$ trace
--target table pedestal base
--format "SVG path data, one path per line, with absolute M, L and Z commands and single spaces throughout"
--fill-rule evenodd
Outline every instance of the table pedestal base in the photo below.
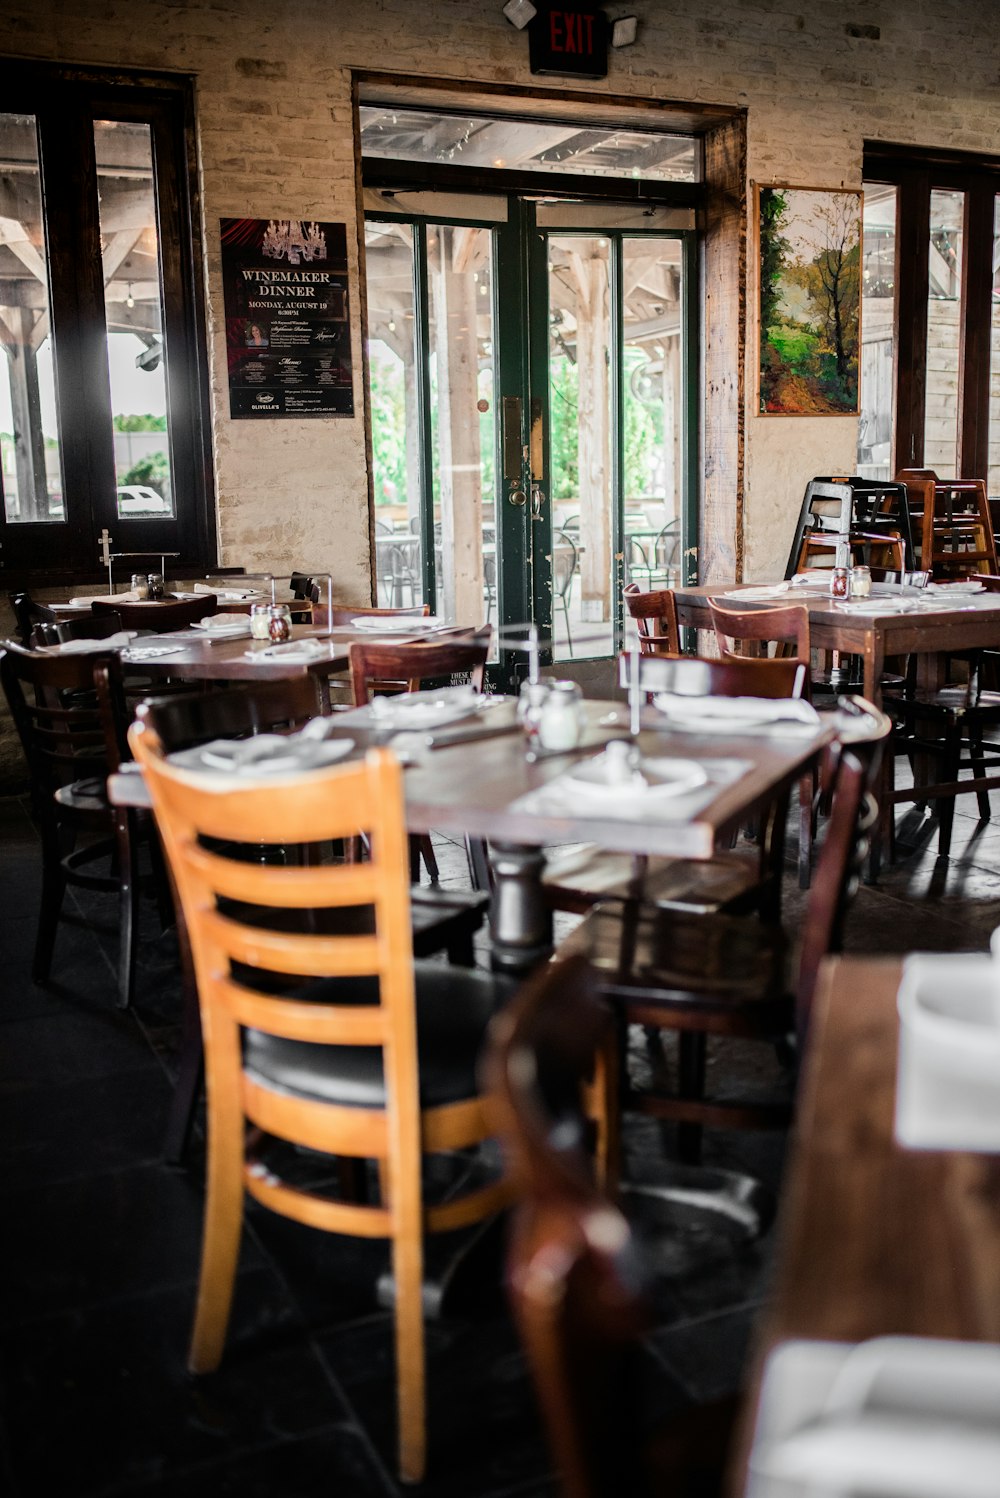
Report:
M 490 856 L 494 879 L 494 888 L 490 919 L 492 950 L 491 961 L 493 970 L 516 977 L 526 976 L 541 963 L 547 961 L 553 951 L 553 924 L 542 886 L 542 876 L 545 865 L 545 851 L 541 848 L 491 841 Z

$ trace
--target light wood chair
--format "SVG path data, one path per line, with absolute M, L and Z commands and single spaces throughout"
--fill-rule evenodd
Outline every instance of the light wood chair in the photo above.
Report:
M 650 1324 L 647 1259 L 611 1194 L 604 1176 L 613 1165 L 616 1076 L 613 1013 L 584 961 L 570 958 L 542 969 L 494 1022 L 483 1070 L 490 1092 L 490 1104 L 509 1164 L 515 1197 L 507 1255 L 507 1285 L 565 1498 L 704 1498 L 720 1492 L 737 1405 L 733 1398 L 660 1416 L 646 1376 L 657 1360 L 643 1361 L 641 1339 Z
M 490 1129 L 475 1078 L 475 1064 L 485 1026 L 507 989 L 491 974 L 413 962 L 401 766 L 388 751 L 371 751 L 362 763 L 284 778 L 268 787 L 214 789 L 169 764 L 150 725 L 135 724 L 129 738 L 149 784 L 154 811 L 187 922 L 202 1012 L 208 1086 L 208 1180 L 202 1266 L 189 1367 L 196 1373 L 214 1370 L 223 1354 L 239 1249 L 244 1192 L 278 1213 L 329 1232 L 389 1239 L 394 1280 L 400 1473 L 405 1482 L 421 1481 L 426 1463 L 424 1326 L 421 1294 L 424 1232 L 461 1228 L 494 1213 L 506 1200 L 506 1184 L 498 1179 L 433 1204 L 423 1193 L 421 1174 L 424 1154 L 466 1151 L 484 1142 Z M 374 1204 L 343 1201 L 281 1180 L 277 1163 L 255 1144 L 268 1136 L 325 1154 L 377 1161 L 381 1191 Z M 261 866 L 226 856 L 229 844 L 309 845 L 363 834 L 370 839 L 371 861 L 348 865 Z M 322 915 L 358 905 L 373 908 L 374 934 L 335 935 L 324 933 Z M 302 911 L 314 917 L 310 931 L 293 918 Z
M 640 650 L 644 654 L 665 654 L 676 655 L 680 653 L 680 638 L 675 597 L 672 590 L 664 589 L 642 592 L 637 584 L 629 583 L 622 592 L 630 616 L 636 620 Z

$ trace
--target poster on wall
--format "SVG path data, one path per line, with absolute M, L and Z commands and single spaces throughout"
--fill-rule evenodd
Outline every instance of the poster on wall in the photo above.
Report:
M 346 232 L 345 224 L 299 220 L 221 219 L 221 242 L 230 408 L 232 418 L 300 418 L 354 414 L 348 292 Z
M 859 379 L 861 236 L 861 196 L 858 192 L 779 187 L 758 189 L 758 223 L 760 307 L 759 409 L 761 414 L 830 415 L 858 413 Z

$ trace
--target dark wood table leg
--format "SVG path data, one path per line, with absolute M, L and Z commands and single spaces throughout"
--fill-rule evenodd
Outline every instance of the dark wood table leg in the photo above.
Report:
M 491 962 L 494 970 L 514 976 L 525 976 L 551 956 L 553 948 L 553 921 L 541 886 L 546 856 L 543 848 L 491 841 L 490 854 L 494 883 L 490 917 L 492 948 Z

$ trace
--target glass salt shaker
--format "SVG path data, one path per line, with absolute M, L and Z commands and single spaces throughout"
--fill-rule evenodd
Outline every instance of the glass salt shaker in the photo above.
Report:
M 271 605 L 267 603 L 256 603 L 251 608 L 250 615 L 251 637 L 256 640 L 268 641 L 270 637 L 269 630 Z
M 852 568 L 850 574 L 850 596 L 860 598 L 866 598 L 870 596 L 872 591 L 872 580 L 870 568 L 864 564 Z
M 131 585 L 130 590 L 133 594 L 136 600 L 141 601 L 147 600 L 150 596 L 147 576 L 143 574 L 133 574 L 131 580 Z
M 539 741 L 545 750 L 558 752 L 574 748 L 579 743 L 583 726 L 582 690 L 576 682 L 559 680 L 550 683 L 549 690 L 541 709 L 539 725 Z

